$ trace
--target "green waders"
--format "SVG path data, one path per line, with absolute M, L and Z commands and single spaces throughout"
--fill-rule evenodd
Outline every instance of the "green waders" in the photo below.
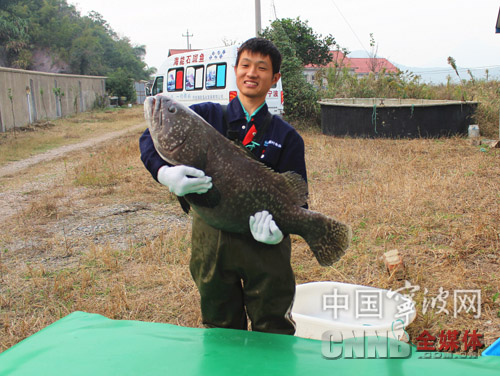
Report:
M 190 271 L 200 293 L 203 323 L 208 327 L 221 327 L 247 330 L 247 314 L 252 324 L 252 330 L 257 331 L 294 335 L 295 325 L 291 317 L 291 309 L 295 293 L 295 277 L 290 263 L 291 251 L 291 239 L 287 235 L 280 244 L 272 246 L 255 241 L 251 236 L 231 233 L 218 230 L 205 223 L 198 215 L 194 214 L 192 230 L 192 252 L 190 264 Z

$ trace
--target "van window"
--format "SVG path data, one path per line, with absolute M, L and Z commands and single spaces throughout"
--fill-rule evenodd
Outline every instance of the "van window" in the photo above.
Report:
M 218 64 L 212 64 L 207 66 L 206 85 L 206 89 L 218 89 L 225 88 L 226 84 L 226 73 L 227 63 L 220 63 Z
M 170 69 L 168 72 L 167 77 L 167 91 L 171 92 L 174 91 L 182 91 L 183 87 L 184 79 L 184 69 L 182 68 L 178 68 L 174 69 Z
M 163 76 L 158 76 L 153 84 L 152 93 L 153 96 L 163 92 Z
M 186 69 L 186 74 L 185 89 L 188 91 L 195 90 L 199 90 L 203 89 L 203 86 L 204 66 L 191 66 Z

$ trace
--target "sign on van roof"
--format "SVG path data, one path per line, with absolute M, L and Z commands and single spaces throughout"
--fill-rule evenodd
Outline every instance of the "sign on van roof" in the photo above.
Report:
M 205 61 L 205 54 L 203 53 L 195 53 L 191 55 L 175 57 L 174 58 L 173 66 L 183 66 L 188 64 L 199 63 L 204 63 Z

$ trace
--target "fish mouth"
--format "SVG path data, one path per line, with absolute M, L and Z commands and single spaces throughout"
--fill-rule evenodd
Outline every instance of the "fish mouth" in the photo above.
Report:
M 175 159 L 175 155 L 177 151 L 179 151 L 181 147 L 182 147 L 186 140 L 184 140 L 170 149 L 164 148 L 161 145 L 161 141 L 156 139 L 153 136 L 153 142 L 155 145 L 155 149 L 162 159 L 174 165 L 178 164 L 179 162 Z
M 187 143 L 188 136 L 186 130 L 181 127 L 180 121 L 177 117 L 182 111 L 183 107 L 174 100 L 166 96 L 157 96 L 150 128 L 150 132 L 156 150 L 163 160 L 176 165 L 176 157 L 180 154 Z
M 174 153 L 178 151 L 184 144 L 186 142 L 185 138 L 184 140 L 182 140 L 179 144 L 175 146 L 171 149 L 170 148 L 170 153 Z

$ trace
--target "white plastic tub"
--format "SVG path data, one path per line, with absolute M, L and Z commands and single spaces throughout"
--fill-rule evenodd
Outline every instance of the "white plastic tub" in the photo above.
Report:
M 402 291 L 402 294 L 372 287 L 334 282 L 314 282 L 297 285 L 295 300 L 292 309 L 292 316 L 296 323 L 296 336 L 305 338 L 322 339 L 323 333 L 334 330 L 342 333 L 343 339 L 351 338 L 360 334 L 386 336 L 400 340 L 405 340 L 405 334 L 404 329 L 416 318 L 416 310 L 414 302 L 406 295 L 410 291 Z

